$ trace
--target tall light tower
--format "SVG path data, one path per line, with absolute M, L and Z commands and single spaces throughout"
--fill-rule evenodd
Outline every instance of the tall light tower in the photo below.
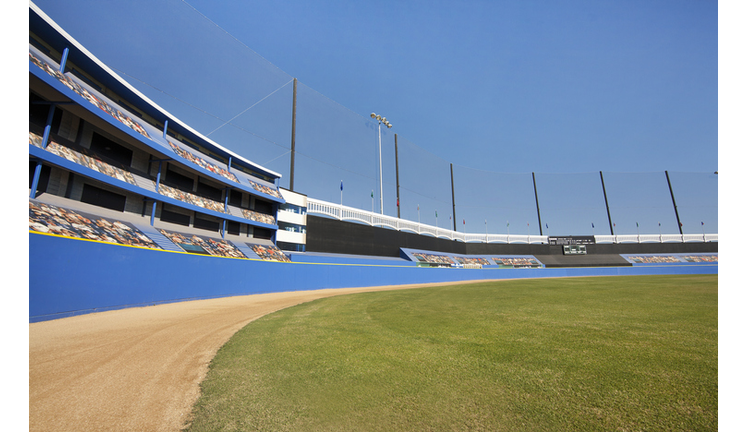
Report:
M 380 213 L 383 214 L 383 192 L 382 169 L 382 164 L 381 141 L 381 125 L 382 123 L 389 128 L 393 126 L 386 118 L 371 112 L 370 117 L 378 121 L 378 136 L 379 158 L 379 168 L 380 190 Z

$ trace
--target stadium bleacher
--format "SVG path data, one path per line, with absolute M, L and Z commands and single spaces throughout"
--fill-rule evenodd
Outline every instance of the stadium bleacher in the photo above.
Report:
M 37 233 L 145 248 L 207 255 L 230 258 L 255 259 L 289 262 L 290 260 L 285 254 L 270 242 L 258 240 L 247 242 L 239 237 L 229 236 L 228 240 L 195 233 L 177 231 L 171 226 L 165 229 L 130 221 L 119 220 L 123 215 L 112 212 L 106 216 L 89 213 L 92 210 L 102 214 L 102 210 L 78 204 L 79 209 L 68 208 L 35 200 L 29 200 L 29 231 Z
M 204 155 L 172 137 L 159 137 L 156 126 L 159 122 L 141 113 L 132 114 L 111 99 L 112 89 L 103 93 L 71 73 L 60 71 L 59 64 L 31 44 L 29 48 L 30 70 L 30 119 L 29 134 L 30 156 L 30 188 L 36 183 L 36 190 L 30 192 L 31 199 L 50 193 L 76 201 L 96 202 L 103 207 L 112 208 L 103 198 L 125 203 L 115 205 L 126 212 L 159 218 L 164 212 L 163 206 L 153 203 L 165 203 L 184 209 L 192 225 L 204 216 L 197 215 L 204 209 L 206 216 L 232 222 L 240 224 L 238 230 L 250 238 L 256 233 L 260 239 L 271 239 L 277 228 L 275 216 L 278 206 L 284 202 L 276 185 L 266 180 L 277 180 L 279 176 L 266 174 L 253 178 L 246 173 L 258 171 L 254 165 L 232 171 L 230 166 L 214 159 L 213 155 Z M 197 189 L 185 190 L 168 183 L 170 177 L 185 175 L 189 179 L 188 186 L 197 185 Z M 220 201 L 200 194 L 200 187 L 219 194 Z M 38 184 L 42 167 L 50 172 L 42 184 Z M 229 158 L 234 168 L 240 168 L 242 157 Z M 138 135 L 122 134 L 121 124 Z M 70 137 L 70 123 L 80 133 Z M 127 101 L 127 107 L 143 105 L 137 101 Z M 52 113 L 51 122 L 43 115 L 46 110 Z M 229 191 L 231 196 L 231 206 L 227 205 Z M 123 159 L 115 160 L 121 153 L 126 155 Z M 107 119 L 105 123 L 100 122 L 96 117 Z M 167 124 L 169 119 L 164 118 L 160 123 Z M 84 189 L 95 192 L 84 194 Z

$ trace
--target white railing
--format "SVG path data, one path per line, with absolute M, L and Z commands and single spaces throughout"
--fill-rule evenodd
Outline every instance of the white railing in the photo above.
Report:
M 644 234 L 638 235 L 594 235 L 596 243 L 678 243 L 701 242 L 718 242 L 718 234 Z
M 373 226 L 387 227 L 392 229 L 441 238 L 471 243 L 476 243 L 537 244 L 548 243 L 548 236 L 533 235 L 470 233 L 463 233 L 430 225 L 415 222 L 332 203 L 314 199 L 309 197 L 307 201 L 307 212 L 346 221 L 354 221 Z M 673 242 L 677 243 L 692 242 L 718 242 L 718 234 L 642 234 L 640 235 L 594 235 L 596 243 L 660 243 Z

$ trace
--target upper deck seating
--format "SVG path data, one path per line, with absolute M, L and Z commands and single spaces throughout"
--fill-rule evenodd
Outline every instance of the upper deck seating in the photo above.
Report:
M 31 61 L 48 74 L 82 97 L 114 118 L 151 141 L 162 146 L 166 144 L 154 139 L 148 132 L 144 124 L 134 119 L 129 115 L 125 114 L 126 110 L 122 109 L 102 95 L 98 94 L 95 90 L 87 88 L 76 79 L 61 72 L 53 66 L 53 62 L 40 53 L 36 52 L 35 48 L 30 47 L 29 57 Z M 244 182 L 240 181 L 238 177 L 220 164 L 209 161 L 208 157 L 196 154 L 168 140 L 169 147 L 178 156 L 208 171 L 239 184 L 246 183 L 255 190 L 281 200 L 283 199 L 278 189 L 249 179 Z
M 139 187 L 144 187 L 149 190 L 155 190 L 156 182 L 141 175 L 137 175 L 127 170 L 103 161 L 96 157 L 84 154 L 85 149 L 76 150 L 50 140 L 47 146 L 46 150 L 58 156 L 106 175 Z M 247 209 L 243 209 L 237 214 L 226 209 L 225 204 L 193 193 L 184 191 L 161 183 L 158 187 L 157 192 L 164 196 L 216 212 L 232 214 L 246 219 L 271 225 L 277 224 L 274 216 Z M 29 144 L 41 148 L 42 137 L 29 130 Z M 143 182 L 149 183 L 147 186 Z
M 169 141 L 168 143 L 177 155 L 201 167 L 206 170 L 219 175 L 233 182 L 240 183 L 239 179 L 232 173 L 226 169 L 219 166 L 213 163 L 209 162 L 193 153 Z
M 93 170 L 136 186 L 138 185 L 132 173 L 126 170 L 112 165 L 97 158 L 92 157 L 62 145 L 54 141 L 50 141 L 47 146 L 46 150 L 56 155 L 78 164 L 84 166 Z M 29 144 L 36 146 L 41 148 L 42 137 L 33 132 L 29 131 Z
M 133 130 L 147 138 L 150 139 L 151 137 L 142 124 L 125 114 L 119 109 L 115 108 L 101 97 L 94 95 L 93 91 L 87 89 L 81 84 L 62 73 L 39 55 L 29 52 L 29 59 L 35 64 L 50 75 L 58 80 L 67 87 L 102 110 Z

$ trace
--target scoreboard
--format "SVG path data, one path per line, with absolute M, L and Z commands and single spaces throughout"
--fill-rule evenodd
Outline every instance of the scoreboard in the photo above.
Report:
M 584 245 L 563 245 L 563 254 L 566 255 L 586 255 L 587 253 L 586 246 Z
M 595 244 L 595 236 L 569 236 L 559 237 L 549 236 L 548 239 L 550 245 L 582 245 Z

